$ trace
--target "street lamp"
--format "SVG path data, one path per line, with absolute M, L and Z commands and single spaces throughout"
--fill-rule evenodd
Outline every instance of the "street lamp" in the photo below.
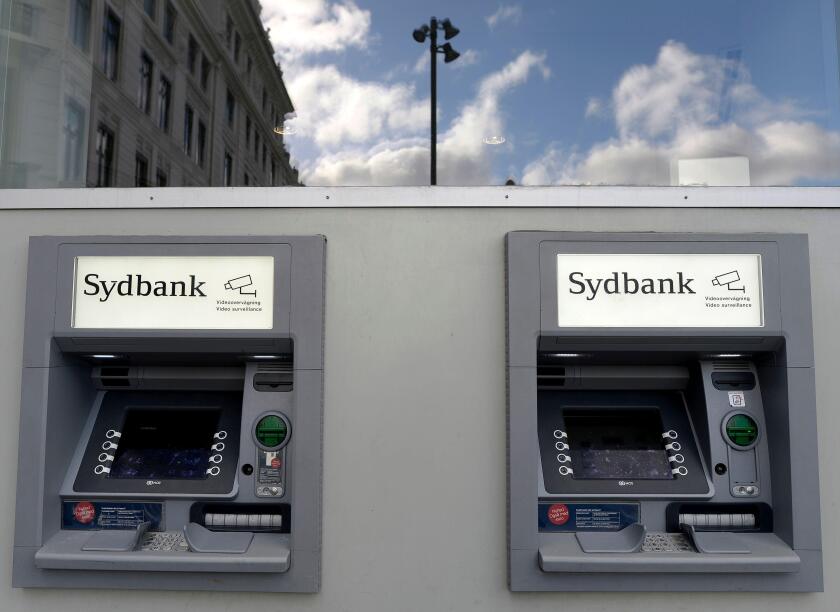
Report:
M 442 30 L 446 41 L 457 36 L 460 30 L 454 26 L 448 18 L 439 21 L 433 16 L 428 24 L 424 24 L 413 31 L 412 35 L 415 41 L 422 44 L 430 38 L 431 68 L 431 137 L 430 160 L 430 185 L 437 185 L 436 159 L 437 131 L 436 102 L 437 88 L 436 82 L 437 70 L 437 53 L 444 54 L 444 63 L 450 63 L 456 60 L 460 55 L 448 42 L 440 46 L 437 45 L 438 30 Z

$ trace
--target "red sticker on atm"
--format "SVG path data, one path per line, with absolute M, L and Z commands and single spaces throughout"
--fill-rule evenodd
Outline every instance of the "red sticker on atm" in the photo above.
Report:
M 275 457 L 271 459 L 271 468 L 275 469 L 279 469 L 281 466 L 281 462 L 279 458 Z
M 95 518 L 96 512 L 94 504 L 88 501 L 80 501 L 75 504 L 73 508 L 73 516 L 76 521 L 81 524 L 84 525 L 91 523 Z
M 564 504 L 553 504 L 548 508 L 547 515 L 548 520 L 554 525 L 564 525 L 569 519 L 569 508 Z

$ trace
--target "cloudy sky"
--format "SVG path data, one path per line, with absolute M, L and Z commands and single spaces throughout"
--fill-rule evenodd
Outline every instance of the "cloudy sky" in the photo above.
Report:
M 438 183 L 468 185 L 503 184 L 508 177 L 522 184 L 669 184 L 676 159 L 748 156 L 752 185 L 840 184 L 840 97 L 832 0 L 586 0 L 562 0 L 423 2 L 397 0 L 262 0 L 263 15 L 297 113 L 287 143 L 306 185 L 423 185 L 429 180 L 429 46 L 415 43 L 410 32 L 433 15 L 450 18 L 462 33 L 451 41 L 462 57 L 447 66 L 439 61 Z M 504 144 L 486 145 L 486 139 L 501 137 Z

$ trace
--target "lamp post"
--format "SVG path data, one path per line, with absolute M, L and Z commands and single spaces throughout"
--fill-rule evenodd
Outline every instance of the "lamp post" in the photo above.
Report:
M 414 30 L 412 36 L 417 43 L 424 43 L 428 37 L 430 41 L 431 65 L 430 69 L 431 75 L 430 89 L 431 93 L 431 137 L 430 160 L 430 185 L 437 185 L 437 156 L 436 152 L 437 140 L 437 86 L 436 82 L 437 76 L 437 54 L 441 52 L 444 56 L 444 63 L 450 63 L 455 60 L 461 55 L 447 42 L 439 47 L 437 43 L 438 37 L 438 30 L 442 30 L 447 41 L 456 36 L 460 30 L 453 25 L 448 18 L 438 21 L 436 17 L 431 17 L 430 22 Z

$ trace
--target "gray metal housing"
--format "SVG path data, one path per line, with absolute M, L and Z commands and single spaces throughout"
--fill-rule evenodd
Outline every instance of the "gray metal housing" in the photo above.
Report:
M 23 360 L 13 576 L 14 587 L 106 588 L 291 592 L 317 592 L 320 587 L 321 545 L 325 237 L 319 236 L 165 237 L 143 236 L 30 237 Z M 254 475 L 243 474 L 241 465 L 254 462 L 257 450 L 251 431 L 252 420 L 267 412 L 280 411 L 294 423 L 294 438 L 286 447 L 286 488 L 279 501 L 291 505 L 291 530 L 284 534 L 256 534 L 246 554 L 82 552 L 90 532 L 61 531 L 60 502 L 63 497 L 83 497 L 69 488 L 103 392 L 92 381 L 92 367 L 78 356 L 98 352 L 119 353 L 141 357 L 160 356 L 182 367 L 170 381 L 164 367 L 155 383 L 162 388 L 227 388 L 241 377 L 242 418 L 235 486 L 226 498 L 237 503 L 258 504 L 265 502 L 255 494 Z M 71 268 L 67 267 L 76 255 L 271 255 L 275 257 L 273 330 L 83 330 L 70 328 Z M 247 356 L 292 351 L 294 388 L 287 393 L 267 393 L 256 390 L 253 380 L 261 365 Z M 190 504 L 203 497 L 151 496 L 143 499 L 164 502 L 166 530 L 177 530 L 190 522 Z M 239 374 L 210 381 L 203 365 L 207 359 L 239 363 Z M 207 530 L 191 529 L 195 542 L 203 542 Z M 227 541 L 234 549 L 242 539 L 233 532 Z
M 508 392 L 508 512 L 509 588 L 516 591 L 818 591 L 823 586 L 819 502 L 816 409 L 807 236 L 779 234 L 697 234 L 604 233 L 523 231 L 506 234 L 507 370 Z M 773 506 L 773 532 L 751 534 L 751 555 L 727 554 L 659 555 L 583 553 L 573 534 L 539 533 L 536 520 L 540 495 L 539 451 L 537 443 L 537 361 L 540 348 L 566 351 L 584 351 L 643 366 L 645 355 L 669 356 L 676 362 L 695 359 L 704 379 L 712 367 L 703 361 L 712 353 L 744 353 L 765 355 L 756 368 L 764 414 L 762 423 L 772 441 L 758 468 L 773 486 L 762 490 L 761 498 Z M 559 253 L 761 253 L 766 325 L 760 328 L 557 328 L 557 283 L 553 258 Z M 657 531 L 664 531 L 667 500 L 640 500 L 642 522 Z M 729 475 L 712 474 L 715 493 L 709 502 L 731 502 Z M 709 434 L 698 433 L 710 457 L 726 456 L 727 449 L 709 442 Z M 709 424 L 725 413 L 730 407 L 711 403 L 707 407 Z

